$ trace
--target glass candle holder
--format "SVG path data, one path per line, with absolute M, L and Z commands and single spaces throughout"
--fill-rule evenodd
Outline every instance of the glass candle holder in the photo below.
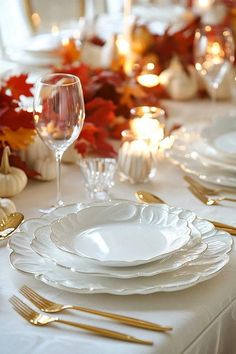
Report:
M 165 111 L 159 107 L 151 106 L 141 106 L 139 107 L 135 107 L 130 110 L 131 115 L 130 126 L 132 133 L 139 139 L 144 139 L 147 141 L 152 157 L 153 168 L 152 171 L 156 168 L 157 162 L 158 154 L 160 143 L 164 138 L 165 133 L 164 131 L 165 123 L 164 125 L 165 119 Z
M 121 146 L 118 153 L 118 167 L 121 181 L 128 181 L 133 184 L 138 183 L 144 183 L 148 181 L 152 176 L 152 169 L 153 165 L 152 154 L 150 148 L 148 139 L 138 138 L 129 130 L 125 130 L 121 133 L 122 137 L 122 141 Z

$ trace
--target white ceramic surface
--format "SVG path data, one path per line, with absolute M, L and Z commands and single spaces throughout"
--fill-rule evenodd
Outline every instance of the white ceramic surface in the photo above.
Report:
M 41 227 L 63 215 L 63 212 L 74 212 L 80 207 L 80 203 L 68 206 L 59 208 L 43 218 L 34 219 L 30 219 L 24 222 L 21 227 L 19 232 L 15 233 L 10 241 L 9 246 L 11 250 L 10 259 L 12 265 L 17 269 L 26 273 L 30 273 L 43 282 L 54 287 L 73 292 L 82 293 L 107 293 L 119 295 L 140 294 L 145 294 L 163 291 L 176 291 L 190 287 L 198 283 L 206 280 L 214 276 L 228 263 L 229 257 L 227 254 L 231 249 L 232 245 L 232 239 L 230 235 L 223 231 L 218 231 L 207 221 L 198 219 L 198 230 L 202 235 L 202 239 L 207 244 L 208 248 L 198 259 L 194 260 L 178 270 L 149 277 L 141 277 L 130 279 L 115 279 L 87 274 L 82 274 L 66 269 L 61 268 L 52 261 L 42 257 L 35 253 L 30 246 L 33 238 L 34 231 L 41 226 Z
M 236 161 L 234 155 L 227 154 L 222 151 L 218 150 L 205 139 L 206 132 L 209 128 L 203 125 L 196 127 L 196 125 L 192 125 L 187 127 L 179 129 L 178 131 L 174 133 L 175 140 L 171 149 L 166 154 L 174 163 L 179 164 L 184 171 L 208 182 L 224 186 L 232 187 L 236 187 Z M 204 137 L 201 135 L 204 130 Z
M 65 251 L 93 260 L 104 266 L 114 266 L 118 267 L 129 266 L 133 266 L 150 262 L 163 258 L 175 252 L 186 245 L 190 239 L 190 230 L 185 219 L 180 219 L 178 215 L 171 213 L 169 209 L 160 205 L 142 205 L 134 202 L 124 201 L 120 201 L 98 206 L 93 206 L 83 209 L 76 214 L 70 214 L 52 224 L 51 240 L 59 248 Z
M 99 275 L 104 275 L 108 277 L 126 278 L 130 278 L 142 276 L 151 276 L 176 269 L 181 267 L 188 262 L 199 257 L 200 254 L 204 252 L 207 246 L 205 243 L 201 242 L 201 231 L 203 235 L 213 229 L 213 224 L 208 223 L 208 228 L 201 230 L 202 223 L 193 212 L 173 207 L 163 206 L 169 208 L 170 212 L 179 215 L 180 218 L 186 220 L 191 231 L 189 243 L 184 248 L 170 256 L 159 261 L 147 263 L 143 265 L 132 267 L 111 267 L 105 267 L 98 264 L 94 265 L 94 263 L 81 257 L 63 251 L 56 247 L 50 238 L 51 229 L 49 224 L 46 225 L 35 230 L 31 246 L 33 250 L 44 258 L 48 258 L 52 260 L 62 267 L 67 268 L 80 273 L 87 273 Z M 75 206 L 75 212 L 79 208 Z
M 217 119 L 211 124 L 202 130 L 201 136 L 207 141 L 209 145 L 224 153 L 235 160 L 236 160 L 236 116 L 232 116 L 226 120 L 222 118 Z

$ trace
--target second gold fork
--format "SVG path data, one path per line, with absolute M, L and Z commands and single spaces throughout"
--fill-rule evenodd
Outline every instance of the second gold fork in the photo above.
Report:
M 131 326 L 155 331 L 164 332 L 168 331 L 173 329 L 170 327 L 166 327 L 150 322 L 134 318 L 111 313 L 84 307 L 72 305 L 64 305 L 53 302 L 43 297 L 27 286 L 25 285 L 18 291 L 34 304 L 38 308 L 42 311 L 48 313 L 55 313 L 60 312 L 64 310 L 71 309 L 80 311 L 112 319 Z

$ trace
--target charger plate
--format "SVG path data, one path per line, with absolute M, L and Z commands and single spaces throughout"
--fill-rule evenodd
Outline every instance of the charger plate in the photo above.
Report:
M 17 270 L 32 274 L 35 278 L 53 287 L 72 292 L 81 293 L 106 293 L 119 295 L 140 294 L 146 294 L 165 291 L 165 292 L 176 291 L 190 287 L 215 276 L 229 261 L 229 257 L 228 253 L 232 247 L 232 239 L 230 235 L 223 231 L 217 231 L 209 222 L 199 219 L 198 230 L 202 235 L 202 239 L 208 246 L 207 250 L 199 257 L 179 269 L 149 277 L 139 277 L 131 279 L 118 279 L 74 272 L 68 269 L 64 269 L 51 260 L 42 257 L 33 251 L 30 245 L 33 239 L 33 234 L 36 229 L 45 225 L 63 216 L 63 214 L 75 212 L 81 208 L 82 204 L 75 204 L 68 206 L 59 208 L 42 218 L 26 220 L 22 225 L 19 232 L 15 233 L 9 243 L 9 246 L 11 250 L 10 261 L 13 267 Z

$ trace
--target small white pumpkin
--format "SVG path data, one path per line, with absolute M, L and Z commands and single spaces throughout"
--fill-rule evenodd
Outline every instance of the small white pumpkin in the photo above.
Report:
M 9 160 L 8 155 L 10 154 L 10 150 L 8 146 L 4 148 L 1 164 L 0 171 L 0 197 L 11 197 L 21 192 L 25 187 L 27 183 L 27 177 L 25 173 L 20 169 L 15 167 L 11 167 L 9 164 Z
M 46 157 L 45 159 L 38 159 L 34 162 L 33 167 L 33 169 L 39 173 L 40 173 L 40 176 L 36 176 L 35 178 L 43 181 L 48 181 L 53 180 L 56 176 L 56 166 L 55 159 L 51 159 L 50 157 Z
M 193 98 L 196 94 L 198 90 L 198 83 L 196 71 L 193 67 L 188 67 L 188 73 L 183 69 L 182 65 L 177 57 L 172 59 L 169 67 L 160 74 L 160 81 L 162 85 L 166 88 L 166 90 L 172 99 L 179 100 L 187 100 Z
M 7 215 L 8 215 L 12 213 L 16 212 L 16 207 L 15 205 L 10 199 L 6 198 L 0 198 L 0 219 L 1 219 Z
M 34 142 L 29 145 L 26 149 L 20 151 L 19 154 L 19 155 L 23 161 L 25 161 L 30 168 L 33 168 L 34 163 L 36 159 L 43 159 L 49 156 L 53 156 L 53 154 L 52 152 L 40 138 L 37 134 L 35 137 L 35 138 Z
M 29 167 L 39 173 L 40 173 L 40 176 L 36 176 L 35 178 L 42 181 L 48 181 L 54 179 L 56 176 L 55 157 L 53 153 L 43 142 L 37 134 L 33 143 L 28 146 L 27 149 L 19 151 L 19 154 L 22 160 L 26 162 Z

